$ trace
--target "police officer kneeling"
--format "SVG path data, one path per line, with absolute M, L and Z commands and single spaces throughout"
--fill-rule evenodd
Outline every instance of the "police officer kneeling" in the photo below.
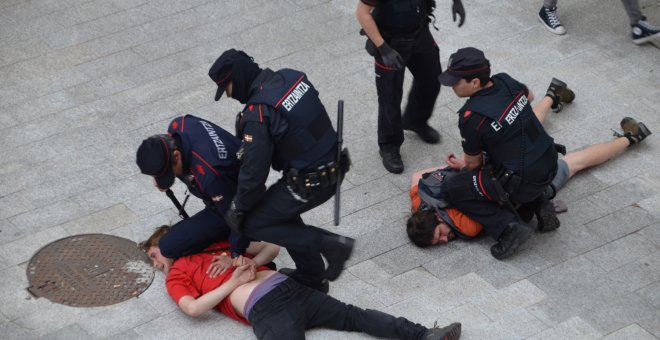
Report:
M 329 291 L 328 280 L 332 281 L 338 278 L 352 251 L 354 240 L 303 223 L 300 214 L 322 204 L 335 194 L 337 181 L 341 181 L 349 166 L 347 153 L 337 161 L 337 135 L 317 92 L 304 73 L 289 69 L 275 71 L 260 68 L 245 52 L 231 49 L 224 52 L 211 67 L 209 75 L 218 85 L 215 101 L 219 100 L 223 93 L 245 105 L 243 111 L 238 114 L 236 122 L 236 133 L 242 144 L 239 154 L 240 168 L 237 193 L 225 218 L 232 228 L 252 239 L 265 241 L 285 247 L 296 264 L 296 271 L 286 273 L 303 284 L 324 292 Z M 265 185 L 271 165 L 274 170 L 284 172 L 284 176 L 266 190 Z M 329 264 L 326 270 L 321 254 Z
M 171 121 L 166 134 L 154 135 L 144 140 L 137 151 L 136 161 L 142 173 L 153 176 L 157 189 L 164 191 L 172 186 L 176 177 L 186 184 L 189 192 L 204 201 L 206 208 L 192 216 L 176 224 L 158 243 L 163 255 L 172 259 L 200 252 L 215 242 L 229 238 L 231 243 L 231 253 L 236 255 L 244 253 L 249 244 L 248 240 L 235 233 L 230 233 L 230 229 L 224 220 L 223 215 L 228 209 L 236 191 L 236 183 L 238 176 L 239 165 L 236 154 L 241 143 L 230 133 L 209 121 L 190 115 L 178 117 Z
M 544 231 L 555 230 L 560 224 L 553 210 L 548 209 L 548 200 L 543 194 L 557 172 L 557 149 L 552 138 L 548 135 L 536 117 L 529 103 L 534 97 L 527 87 L 503 72 L 490 77 L 490 64 L 481 50 L 470 47 L 460 50 L 450 56 L 448 69 L 438 77 L 441 84 L 452 87 L 458 97 L 470 97 L 459 111 L 459 126 L 464 154 L 462 161 L 450 155 L 447 160 L 450 167 L 463 168 L 461 173 L 444 182 L 441 190 L 444 197 L 451 205 L 482 224 L 489 235 L 498 241 L 491 249 L 491 254 L 496 258 L 501 259 L 511 256 L 519 246 L 531 236 L 531 228 L 519 219 L 513 206 L 532 205 L 534 209 L 541 209 L 539 225 L 545 225 Z M 553 81 L 546 95 L 553 99 L 553 107 L 558 106 L 560 94 L 566 86 Z

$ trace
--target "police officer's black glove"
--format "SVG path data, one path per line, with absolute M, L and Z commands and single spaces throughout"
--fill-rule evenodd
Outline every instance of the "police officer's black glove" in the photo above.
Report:
M 224 218 L 231 230 L 238 234 L 241 234 L 243 226 L 245 215 L 244 211 L 238 210 L 236 207 L 235 202 L 232 202 L 229 210 L 225 214 Z
M 389 46 L 385 41 L 381 46 L 378 47 L 378 50 L 381 56 L 383 62 L 385 66 L 397 69 L 401 69 L 404 65 L 404 61 L 400 54 Z
M 456 22 L 456 18 L 457 14 L 460 16 L 460 20 L 458 26 L 459 27 L 461 27 L 464 23 L 466 14 L 462 3 L 461 0 L 454 0 L 453 3 L 452 8 L 453 22 Z

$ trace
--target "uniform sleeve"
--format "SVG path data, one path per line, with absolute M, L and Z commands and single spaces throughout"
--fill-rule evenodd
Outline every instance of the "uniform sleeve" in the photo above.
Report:
M 486 117 L 474 113 L 468 110 L 462 113 L 462 116 L 459 121 L 459 126 L 462 142 L 463 152 L 468 155 L 473 156 L 480 154 L 483 150 L 482 138 L 479 130 L 485 127 L 484 125 L 488 124 Z
M 261 115 L 256 119 L 250 119 L 249 115 L 254 113 L 250 112 L 245 115 L 246 122 L 242 126 L 242 132 L 243 138 L 242 142 L 243 152 L 238 179 L 238 186 L 236 195 L 234 199 L 237 209 L 244 211 L 250 211 L 262 197 L 265 192 L 265 185 L 270 169 L 274 146 L 269 131 L 268 122 L 268 118 Z M 259 110 L 263 110 L 263 105 L 259 105 Z
M 178 259 L 171 268 L 166 278 L 166 286 L 168 293 L 177 305 L 178 305 L 180 299 L 185 296 L 191 296 L 194 298 L 198 298 L 201 294 L 194 286 L 191 277 L 187 273 L 180 269 L 177 265 L 182 265 L 185 259 Z

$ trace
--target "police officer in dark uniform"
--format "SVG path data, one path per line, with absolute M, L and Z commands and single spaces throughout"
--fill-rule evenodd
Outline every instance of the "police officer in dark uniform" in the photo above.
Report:
M 470 47 L 459 50 L 450 56 L 448 68 L 439 78 L 441 85 L 450 86 L 459 97 L 470 97 L 459 111 L 459 126 L 464 154 L 463 161 L 450 155 L 446 162 L 453 168 L 464 167 L 461 173 L 442 183 L 442 196 L 453 206 L 484 225 L 484 230 L 498 242 L 491 249 L 492 256 L 500 259 L 511 256 L 517 248 L 531 236 L 531 229 L 516 216 L 515 206 L 530 204 L 538 208 L 544 207 L 542 217 L 547 231 L 556 229 L 560 224 L 553 211 L 545 209 L 548 203 L 544 193 L 557 172 L 557 147 L 536 117 L 530 105 L 533 95 L 525 86 L 503 72 L 490 77 L 490 64 L 481 50 Z M 553 109 L 560 104 L 562 93 L 566 91 L 566 85 L 554 79 L 546 94 L 553 99 Z
M 154 135 L 144 140 L 138 149 L 136 160 L 141 172 L 154 177 L 157 188 L 164 191 L 172 186 L 176 177 L 186 184 L 189 192 L 204 201 L 206 208 L 189 218 L 179 222 L 160 240 L 159 244 L 163 257 L 176 258 L 202 251 L 213 243 L 229 237 L 231 244 L 231 252 L 234 257 L 244 253 L 250 241 L 231 231 L 224 220 L 224 214 L 228 209 L 235 194 L 238 177 L 239 165 L 236 155 L 241 142 L 228 132 L 209 121 L 190 115 L 175 118 L 170 124 L 167 134 Z
M 435 102 L 440 90 L 437 78 L 441 71 L 439 56 L 439 49 L 431 34 L 428 26 L 436 0 L 360 0 L 356 12 L 357 19 L 368 37 L 366 49 L 375 59 L 376 84 L 378 99 L 378 137 L 379 151 L 384 166 L 390 173 L 403 173 L 404 167 L 400 153 L 400 147 L 404 140 L 403 130 L 411 130 L 417 133 L 423 141 L 434 144 L 440 142 L 440 135 L 436 130 L 429 126 L 427 121 L 431 117 Z M 415 77 L 408 98 L 408 103 L 402 117 L 401 110 L 404 76 L 406 66 Z M 459 27 L 463 25 L 465 18 L 465 13 L 461 0 L 453 0 L 452 12 L 455 22 L 457 13 L 460 17 Z
M 245 105 L 243 111 L 238 114 L 236 124 L 237 135 L 243 142 L 238 156 L 241 163 L 238 181 L 238 189 L 226 218 L 231 227 L 252 239 L 274 243 L 286 248 L 296 265 L 296 271 L 287 273 L 298 281 L 313 288 L 328 292 L 328 280 L 335 280 L 340 274 L 352 251 L 353 240 L 304 223 L 299 215 L 321 204 L 334 195 L 337 181 L 341 181 L 348 168 L 347 154 L 337 161 L 337 135 L 316 90 L 303 72 L 287 69 L 276 71 L 261 68 L 244 52 L 231 49 L 222 54 L 211 67 L 209 75 L 218 85 L 216 102 L 224 93 Z M 283 172 L 284 176 L 266 190 L 265 185 L 271 165 L 274 170 Z M 329 264 L 326 270 L 321 254 Z

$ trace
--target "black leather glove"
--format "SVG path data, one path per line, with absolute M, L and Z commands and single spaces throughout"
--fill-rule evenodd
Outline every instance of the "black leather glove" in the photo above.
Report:
M 457 14 L 460 16 L 460 20 L 458 26 L 459 27 L 461 27 L 464 23 L 466 14 L 462 3 L 461 0 L 455 0 L 453 1 L 452 10 L 453 22 L 456 22 L 456 18 Z
M 244 211 L 238 210 L 234 202 L 232 202 L 229 210 L 225 214 L 224 218 L 231 230 L 240 235 L 242 230 L 245 216 Z
M 404 61 L 400 54 L 389 46 L 385 41 L 378 49 L 381 56 L 383 62 L 385 66 L 397 69 L 401 69 L 404 65 Z

